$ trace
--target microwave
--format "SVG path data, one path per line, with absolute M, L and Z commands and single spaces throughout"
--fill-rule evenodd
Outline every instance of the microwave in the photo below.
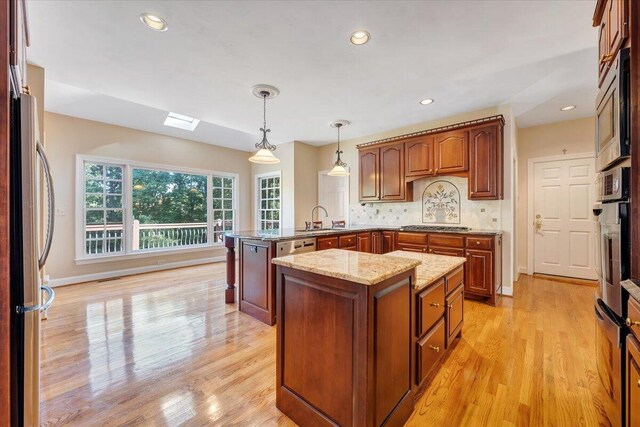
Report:
M 628 200 L 630 193 L 630 167 L 615 167 L 609 170 L 601 172 L 597 175 L 596 182 L 596 191 L 597 201 L 607 203 L 607 202 L 622 201 Z
M 596 99 L 596 167 L 598 171 L 606 170 L 621 160 L 630 156 L 630 64 L 629 47 L 620 51 L 612 63 L 611 67 Z

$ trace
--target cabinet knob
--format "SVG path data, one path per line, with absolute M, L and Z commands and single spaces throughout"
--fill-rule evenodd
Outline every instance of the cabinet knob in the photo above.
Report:
M 440 349 L 438 346 L 429 345 L 428 347 L 432 350 L 437 353 L 441 350 Z
M 628 327 L 636 326 L 640 326 L 640 321 L 636 321 L 632 320 L 629 318 L 627 318 L 625 322 Z
M 476 245 L 480 245 L 480 241 L 476 241 Z
M 441 307 L 440 306 L 440 304 L 438 303 L 430 303 L 430 306 L 437 308 Z
M 446 306 L 450 309 L 453 309 L 453 306 L 450 304 L 449 304 Z
M 637 383 L 637 387 L 639 387 L 640 389 L 640 380 L 638 380 Z

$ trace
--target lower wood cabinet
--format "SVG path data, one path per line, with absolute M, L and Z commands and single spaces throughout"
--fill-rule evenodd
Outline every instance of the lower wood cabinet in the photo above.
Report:
M 467 249 L 465 255 L 467 259 L 466 266 L 466 276 L 465 289 L 474 294 L 488 296 L 492 294 L 493 253 L 491 251 Z
M 640 426 L 640 343 L 634 335 L 628 335 L 626 339 L 627 348 L 626 365 L 626 370 L 627 374 L 625 389 L 626 387 L 626 414 L 625 418 L 627 427 L 631 427 Z
M 339 247 L 339 241 L 337 236 L 331 236 L 329 237 L 321 237 L 317 239 L 317 250 L 334 249 L 340 248 Z
M 455 338 L 460 332 L 462 327 L 463 321 L 464 293 L 464 288 L 462 284 L 454 290 L 451 293 L 446 299 L 446 312 L 445 316 L 446 322 L 446 333 L 447 341 L 446 339 L 447 348 L 449 347 Z
M 445 311 L 445 279 L 444 277 L 418 294 L 418 300 L 417 309 L 419 310 L 418 315 L 419 322 L 417 326 L 417 336 L 422 336 L 438 319 L 442 317 Z
M 382 232 L 376 231 L 372 232 L 371 233 L 371 252 L 377 254 L 381 254 L 382 252 Z
M 392 252 L 396 250 L 396 242 L 395 238 L 397 233 L 393 231 L 382 231 L 381 253 L 387 253 Z
M 445 248 L 429 246 L 428 251 L 428 253 L 439 255 L 453 256 L 460 257 L 464 257 L 465 255 L 465 250 L 462 248 L 456 249 L 458 248 Z
M 373 249 L 372 238 L 372 233 L 367 232 L 365 233 L 358 233 L 356 237 L 357 241 L 357 251 L 359 252 L 376 253 Z
M 273 286 L 275 270 L 270 262 L 274 253 L 272 243 L 268 241 L 261 241 L 241 240 L 240 257 L 239 304 L 239 309 L 259 320 L 270 325 L 275 324 L 275 290 Z
M 444 353 L 445 347 L 445 319 L 441 318 L 429 332 L 417 342 L 416 360 L 417 358 L 416 385 L 421 386 L 424 381 L 438 366 L 438 362 Z
M 395 249 L 398 250 L 423 253 L 427 252 L 427 246 L 418 245 L 401 243 L 397 243 Z
M 357 235 L 355 234 L 350 234 L 348 235 L 343 235 L 339 236 L 339 247 L 340 249 L 351 250 L 357 250 Z

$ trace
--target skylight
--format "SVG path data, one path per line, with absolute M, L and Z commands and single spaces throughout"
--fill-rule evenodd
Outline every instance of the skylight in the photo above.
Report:
M 173 127 L 189 131 L 194 131 L 198 124 L 199 124 L 200 120 L 187 116 L 171 112 L 170 112 L 164 122 L 164 125 Z

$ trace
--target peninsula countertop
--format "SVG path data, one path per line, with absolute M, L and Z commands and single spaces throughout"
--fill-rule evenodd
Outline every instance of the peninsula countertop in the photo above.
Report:
M 252 230 L 228 232 L 226 235 L 235 238 L 268 241 L 282 241 L 295 239 L 319 237 L 342 234 L 375 231 L 403 231 L 402 226 L 354 225 L 347 228 L 339 228 L 315 230 L 286 229 L 276 230 Z M 423 230 L 425 231 L 405 230 L 409 232 L 434 233 L 480 235 L 502 235 L 502 230 L 485 230 L 479 229 L 457 230 L 437 229 L 439 230 Z
M 341 279 L 365 285 L 375 285 L 387 279 L 417 267 L 421 263 L 419 259 L 396 257 L 337 249 L 328 249 L 323 251 L 311 252 L 295 255 L 290 255 L 272 259 L 273 264 L 322 275 Z
M 452 271 L 465 263 L 466 258 L 460 257 L 403 251 L 393 251 L 382 256 L 388 257 L 420 260 L 421 264 L 417 267 L 416 276 L 416 280 L 413 287 L 417 289 L 422 289 L 436 280 Z

